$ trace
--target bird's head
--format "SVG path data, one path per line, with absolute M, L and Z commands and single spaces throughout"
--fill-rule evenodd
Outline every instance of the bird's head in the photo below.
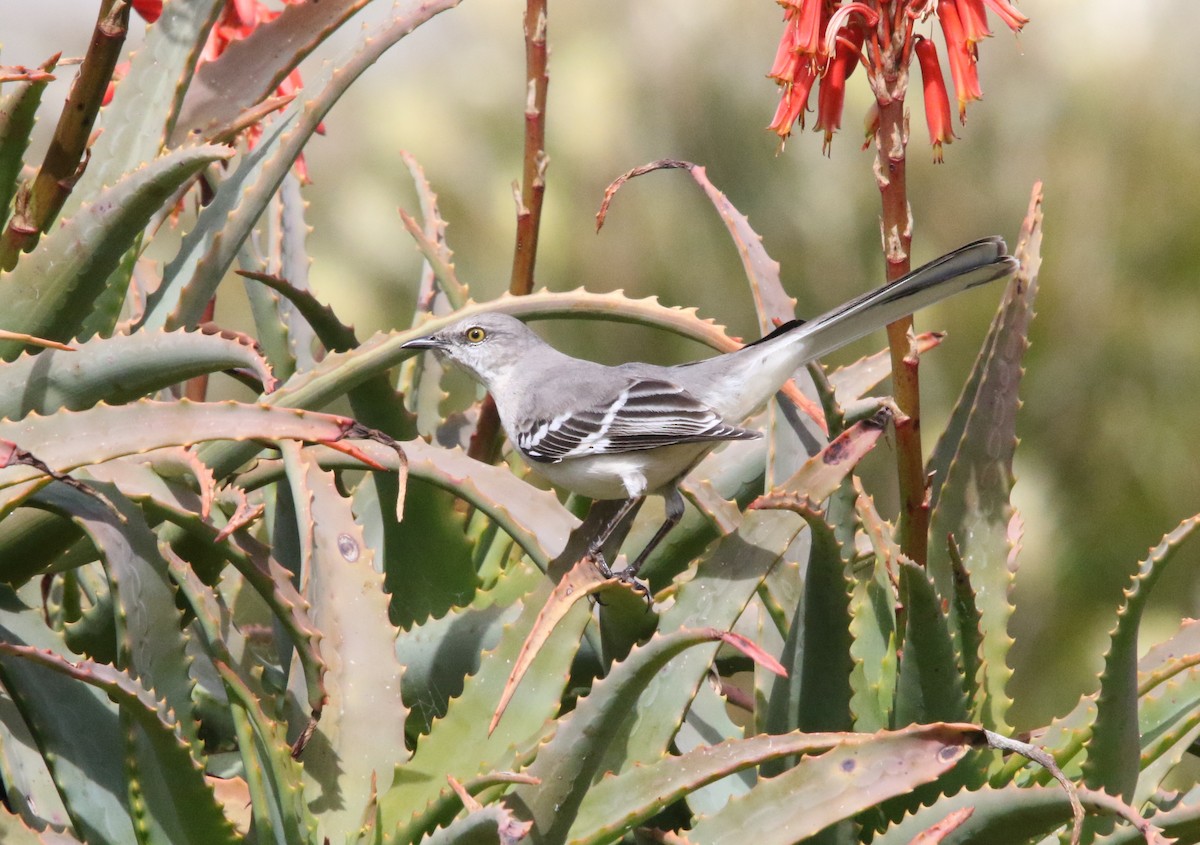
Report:
M 429 335 L 406 342 L 402 348 L 431 350 L 442 359 L 450 361 L 465 369 L 488 388 L 504 376 L 514 367 L 518 366 L 523 355 L 541 343 L 541 339 L 520 321 L 508 315 L 499 313 L 483 313 L 457 321 Z

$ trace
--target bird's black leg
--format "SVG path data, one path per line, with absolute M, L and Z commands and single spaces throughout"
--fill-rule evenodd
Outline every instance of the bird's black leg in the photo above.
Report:
M 665 497 L 665 519 L 663 523 L 632 564 L 617 574 L 621 581 L 637 586 L 648 594 L 648 590 L 636 578 L 638 572 L 651 553 L 680 521 L 684 512 L 684 499 L 677 488 Z
M 589 544 L 587 554 L 596 561 L 602 575 L 606 578 L 613 578 L 613 573 L 603 555 L 603 547 L 615 530 L 634 507 L 642 501 L 644 497 L 628 498 L 613 516 L 596 535 Z

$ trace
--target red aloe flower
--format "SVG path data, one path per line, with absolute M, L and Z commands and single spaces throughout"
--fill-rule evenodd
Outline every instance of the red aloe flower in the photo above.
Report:
M 992 36 L 988 26 L 986 13 L 983 0 L 956 0 L 956 9 L 963 27 L 966 42 L 973 48 L 981 39 Z
M 966 103 L 982 98 L 982 93 L 979 83 L 974 53 L 967 40 L 954 0 L 938 0 L 937 12 L 946 42 L 949 63 L 957 98 L 960 121 L 965 124 Z
M 778 134 L 782 140 L 791 135 L 792 127 L 798 120 L 802 129 L 804 125 L 804 113 L 812 87 L 817 78 L 817 74 L 808 64 L 795 69 L 793 81 L 785 85 L 777 111 L 768 129 Z
M 1014 32 L 1018 32 L 1029 22 L 1029 18 L 1023 15 L 1010 3 L 1005 0 L 984 0 L 985 4 Z
M 844 103 L 846 81 L 857 66 L 864 37 L 862 29 L 857 26 L 845 27 L 837 38 L 834 57 L 821 81 L 818 93 L 818 118 L 813 131 L 824 130 L 823 152 L 829 153 L 834 132 L 840 128 Z
M 785 0 L 785 18 L 795 27 L 794 49 L 804 56 L 815 57 L 820 53 L 822 29 L 824 1 L 820 0 Z
M 948 144 L 953 142 L 954 137 L 948 94 L 937 53 L 936 45 L 929 40 L 917 35 L 914 47 L 920 68 L 922 77 L 926 120 L 934 156 L 935 163 L 941 163 L 943 159 L 942 143 Z

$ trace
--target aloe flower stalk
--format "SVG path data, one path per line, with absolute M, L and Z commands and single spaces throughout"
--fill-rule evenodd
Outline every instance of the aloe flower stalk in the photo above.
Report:
M 882 245 L 889 280 L 909 272 L 913 223 L 906 191 L 907 115 L 904 102 L 909 84 L 909 70 L 914 56 L 920 68 L 927 125 L 935 163 L 943 160 L 943 147 L 954 139 L 948 93 L 936 44 L 919 30 L 932 30 L 935 21 L 943 34 L 960 120 L 965 123 L 967 105 L 983 96 L 978 74 L 979 42 L 992 35 L 988 23 L 989 10 L 1015 33 L 1029 21 L 1007 0 L 779 0 L 784 16 L 784 29 L 768 75 L 781 87 L 780 103 L 768 128 L 782 139 L 788 138 L 797 122 L 802 129 L 812 89 L 817 88 L 817 118 L 814 129 L 823 132 L 823 150 L 828 154 L 834 133 L 841 127 L 846 83 L 856 65 L 862 64 L 874 99 L 866 121 L 869 147 L 873 139 L 877 157 L 873 168 L 882 203 Z M 902 503 L 900 526 L 900 547 L 913 561 L 923 564 L 927 558 L 929 507 L 920 436 L 920 402 L 917 355 L 910 348 L 911 317 L 888 326 L 895 398 L 902 413 L 896 424 L 898 474 Z

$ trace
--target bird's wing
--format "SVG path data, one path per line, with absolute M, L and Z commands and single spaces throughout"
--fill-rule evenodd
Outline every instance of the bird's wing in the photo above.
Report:
M 517 434 L 517 446 L 529 458 L 537 462 L 552 463 L 586 455 L 614 454 L 645 450 L 683 443 L 756 438 L 760 433 L 728 424 L 713 410 L 676 384 L 653 378 L 632 378 L 617 394 L 586 407 L 568 410 L 549 419 L 528 420 Z

